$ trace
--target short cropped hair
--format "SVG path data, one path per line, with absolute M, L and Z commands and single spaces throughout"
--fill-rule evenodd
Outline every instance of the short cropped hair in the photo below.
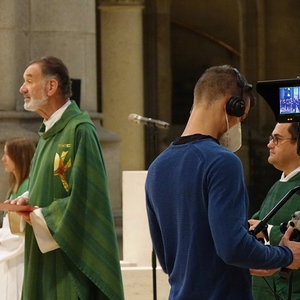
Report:
M 228 65 L 223 65 L 219 66 L 215 66 L 207 69 L 203 74 L 198 81 L 195 86 L 194 93 L 194 105 L 200 104 L 205 101 L 205 104 L 208 106 L 215 101 L 222 97 L 229 96 L 238 96 L 244 99 L 250 98 L 250 107 L 253 107 L 255 103 L 255 99 L 252 93 L 252 85 L 248 83 L 243 75 L 236 69 Z M 238 80 L 242 80 L 245 86 L 241 87 L 238 84 Z
M 72 93 L 72 83 L 70 79 L 68 70 L 66 66 L 62 61 L 62 60 L 56 57 L 52 56 L 44 56 L 44 57 L 31 61 L 28 66 L 32 65 L 33 64 L 39 64 L 41 68 L 42 73 L 45 78 L 52 77 L 54 77 L 58 82 L 58 88 L 60 93 L 62 97 L 66 99 L 71 97 Z
M 299 135 L 298 130 L 298 122 L 292 122 L 288 128 L 288 131 L 291 135 L 292 140 L 296 141 L 298 137 L 298 133 Z

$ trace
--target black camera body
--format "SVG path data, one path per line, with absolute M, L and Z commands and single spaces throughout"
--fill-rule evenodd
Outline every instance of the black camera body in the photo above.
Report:
M 270 107 L 273 112 L 276 119 L 279 123 L 300 122 L 300 79 L 298 76 L 297 78 L 276 80 L 258 81 L 256 87 L 257 92 L 264 98 Z
M 290 238 L 290 240 L 298 242 L 300 242 L 300 211 L 296 211 L 291 217 L 291 220 L 288 221 L 288 223 L 281 223 L 280 225 L 280 229 L 283 234 L 284 234 L 288 227 L 293 227 L 294 229 Z
M 284 234 L 288 227 L 290 227 L 290 226 L 294 228 L 290 238 L 290 240 L 298 242 L 300 242 L 300 211 L 296 211 L 291 217 L 291 220 L 288 221 L 288 223 L 281 223 L 280 225 L 280 229 L 283 234 Z M 282 278 L 289 279 L 289 278 L 291 274 L 292 270 L 287 268 L 281 268 L 281 271 L 280 269 L 279 274 Z

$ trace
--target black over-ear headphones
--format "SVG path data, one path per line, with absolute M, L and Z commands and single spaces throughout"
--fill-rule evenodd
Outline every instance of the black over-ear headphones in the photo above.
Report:
M 226 104 L 226 113 L 231 116 L 233 116 L 240 117 L 244 115 L 246 106 L 245 101 L 241 98 L 243 98 L 243 90 L 246 86 L 248 89 L 252 89 L 252 86 L 246 82 L 245 81 L 239 71 L 235 68 L 233 68 L 234 72 L 236 73 L 237 79 L 237 84 L 240 89 L 241 87 L 241 96 L 234 96 L 230 97 Z

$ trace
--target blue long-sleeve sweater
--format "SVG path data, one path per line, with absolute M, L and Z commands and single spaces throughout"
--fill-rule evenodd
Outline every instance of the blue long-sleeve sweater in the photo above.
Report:
M 146 196 L 149 225 L 154 248 L 163 270 L 168 274 L 171 287 L 169 299 L 176 300 L 197 300 L 201 299 L 210 300 L 242 300 L 253 299 L 251 289 L 251 278 L 248 268 L 269 269 L 277 268 L 291 264 L 292 258 L 292 253 L 287 247 L 273 246 L 265 246 L 248 233 L 248 196 L 244 181 L 243 170 L 240 159 L 234 154 L 218 144 L 216 140 L 195 135 L 190 137 L 181 138 L 164 151 L 150 166 L 146 181 Z

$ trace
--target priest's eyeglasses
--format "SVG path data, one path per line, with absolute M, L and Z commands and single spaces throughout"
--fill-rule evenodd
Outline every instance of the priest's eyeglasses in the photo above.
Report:
M 297 140 L 294 138 L 287 138 L 281 137 L 277 135 L 270 135 L 269 138 L 269 142 L 273 141 L 274 145 L 276 145 L 277 147 L 277 145 L 282 143 L 283 140 Z

